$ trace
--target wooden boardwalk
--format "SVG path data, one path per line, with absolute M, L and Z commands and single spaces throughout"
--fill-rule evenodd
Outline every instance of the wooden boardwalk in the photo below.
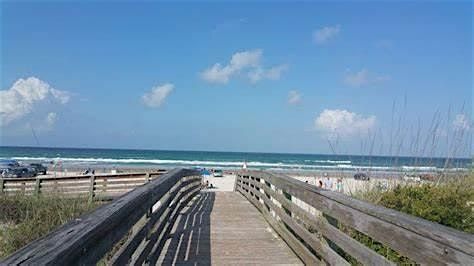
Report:
M 240 194 L 235 192 L 202 192 L 182 210 L 175 223 L 171 233 L 167 239 L 162 252 L 158 256 L 157 261 L 151 261 L 151 263 L 165 264 L 234 265 L 240 264 L 297 265 L 303 264 L 292 251 L 270 227 L 256 208 Z
M 474 238 L 472 234 L 462 232 L 412 216 L 351 198 L 340 193 L 324 190 L 280 174 L 248 170 L 237 173 L 233 187 L 237 192 L 216 190 L 231 190 L 232 186 L 225 186 L 224 179 L 210 180 L 217 187 L 211 191 L 202 190 L 203 178 L 195 169 L 173 169 L 157 178 L 151 178 L 150 173 L 138 176 L 140 182 L 146 182 L 111 202 L 58 228 L 44 237 L 34 241 L 2 261 L 0 265 L 94 265 L 102 261 L 109 265 L 151 265 L 162 264 L 211 265 L 273 264 L 340 265 L 350 265 L 355 261 L 363 265 L 392 266 L 400 262 L 393 257 L 400 256 L 409 264 L 434 265 L 474 265 Z M 83 183 L 89 184 L 89 200 L 101 198 L 96 196 L 104 186 L 109 193 L 118 186 L 114 183 L 123 182 L 117 175 L 97 178 L 93 176 L 85 180 L 67 182 L 68 192 L 74 187 L 84 187 Z M 357 231 L 380 243 L 390 251 L 390 259 L 383 256 L 352 237 L 351 232 Z M 0 192 L 13 192 L 18 189 L 15 184 L 8 185 L 9 180 L 0 179 Z M 48 181 L 35 181 L 35 194 L 43 193 L 41 185 L 49 186 Z M 34 191 L 21 184 L 19 191 Z M 343 222 L 344 230 L 338 225 L 337 221 Z M 22 180 L 33 184 L 33 180 Z

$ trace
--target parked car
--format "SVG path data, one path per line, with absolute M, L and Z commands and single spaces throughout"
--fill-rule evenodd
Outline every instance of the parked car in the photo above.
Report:
M 368 175 L 364 173 L 357 173 L 354 175 L 354 179 L 356 180 L 360 180 L 369 181 L 370 179 Z
M 223 171 L 219 169 L 215 169 L 217 170 L 214 170 L 213 175 L 215 177 L 223 177 Z
M 2 177 L 7 178 L 22 177 L 22 173 L 23 169 L 17 161 L 13 160 L 0 160 L 0 173 Z
M 37 176 L 37 172 L 35 168 L 34 167 L 26 166 L 21 166 L 21 177 L 35 177 Z
M 40 163 L 32 163 L 31 162 L 30 167 L 34 168 L 37 174 L 39 174 L 46 175 L 47 171 L 47 167 L 43 165 Z

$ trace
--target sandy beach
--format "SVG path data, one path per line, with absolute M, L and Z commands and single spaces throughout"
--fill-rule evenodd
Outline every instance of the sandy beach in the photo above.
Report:
M 397 185 L 413 184 L 413 182 L 404 181 L 399 175 L 401 173 L 379 173 L 371 175 L 369 181 L 357 180 L 353 178 L 354 173 L 345 172 L 299 171 L 278 171 L 281 173 L 293 178 L 320 188 L 320 180 L 323 185 L 322 188 L 350 195 L 370 190 L 374 188 L 385 190 L 395 187 Z M 235 177 L 235 172 L 242 169 L 224 170 L 224 177 L 219 177 L 207 176 L 203 177 L 204 182 L 207 181 L 214 186 L 213 191 L 231 191 L 234 189 Z M 148 172 L 157 171 L 164 168 L 142 168 L 138 167 L 134 168 L 100 167 L 94 168 L 95 174 L 138 172 Z M 55 177 L 83 175 L 85 169 L 72 167 L 54 171 L 50 171 L 45 175 L 39 177 Z M 329 183 L 326 179 L 329 178 Z

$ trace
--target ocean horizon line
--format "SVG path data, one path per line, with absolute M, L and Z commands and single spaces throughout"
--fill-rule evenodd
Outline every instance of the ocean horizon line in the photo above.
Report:
M 27 145 L 23 146 L 13 145 L 0 145 L 0 149 L 3 148 L 21 148 L 44 149 L 60 149 L 81 150 L 124 151 L 132 151 L 165 152 L 186 152 L 197 153 L 201 152 L 208 153 L 222 153 L 241 154 L 282 155 L 292 155 L 315 156 L 344 156 L 351 157 L 349 156 L 366 157 L 393 158 L 430 159 L 438 159 L 471 160 L 474 158 L 474 154 L 469 157 L 450 157 L 428 156 L 406 155 L 391 155 L 381 154 L 383 155 L 375 154 L 359 154 L 341 153 L 337 154 L 335 153 L 331 154 L 327 153 L 308 153 L 300 152 L 302 153 L 292 152 L 271 152 L 249 151 L 230 151 L 208 150 L 182 150 L 145 148 L 115 148 L 93 147 L 70 147 L 48 146 L 31 146 Z

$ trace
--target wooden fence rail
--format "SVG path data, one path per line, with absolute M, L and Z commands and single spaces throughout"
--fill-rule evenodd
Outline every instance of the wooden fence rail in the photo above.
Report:
M 467 265 L 474 265 L 474 238 L 472 234 L 462 232 L 399 212 L 354 199 L 339 193 L 320 189 L 297 180 L 282 175 L 258 171 L 242 171 L 237 174 L 235 189 L 245 196 L 249 201 L 258 208 L 266 220 L 302 260 L 306 264 L 312 265 L 326 263 L 333 265 L 349 265 L 348 257 L 364 265 L 391 265 L 395 263 L 388 260 L 349 235 L 348 232 L 363 234 L 417 263 L 429 265 L 444 265 L 448 264 Z
M 55 177 L 19 178 L 0 178 L 0 194 L 4 193 L 8 195 L 12 194 L 21 193 L 32 195 L 58 193 L 74 196 L 87 196 L 90 200 L 97 199 L 111 199 L 119 196 L 158 177 L 166 172 L 164 169 L 152 172 L 147 172 L 108 174 L 86 175 L 75 176 Z
M 173 218 L 177 216 L 181 209 L 201 190 L 201 178 L 197 171 L 185 169 L 175 169 L 163 174 L 160 178 L 152 180 L 146 185 L 138 187 L 108 204 L 103 205 L 91 213 L 81 217 L 63 226 L 44 237 L 33 242 L 13 254 L 0 264 L 11 265 L 86 265 L 95 264 L 100 261 L 113 265 L 134 264 L 142 264 L 147 261 L 151 251 L 155 252 L 162 247 L 156 245 L 166 237 L 165 233 L 173 224 Z

